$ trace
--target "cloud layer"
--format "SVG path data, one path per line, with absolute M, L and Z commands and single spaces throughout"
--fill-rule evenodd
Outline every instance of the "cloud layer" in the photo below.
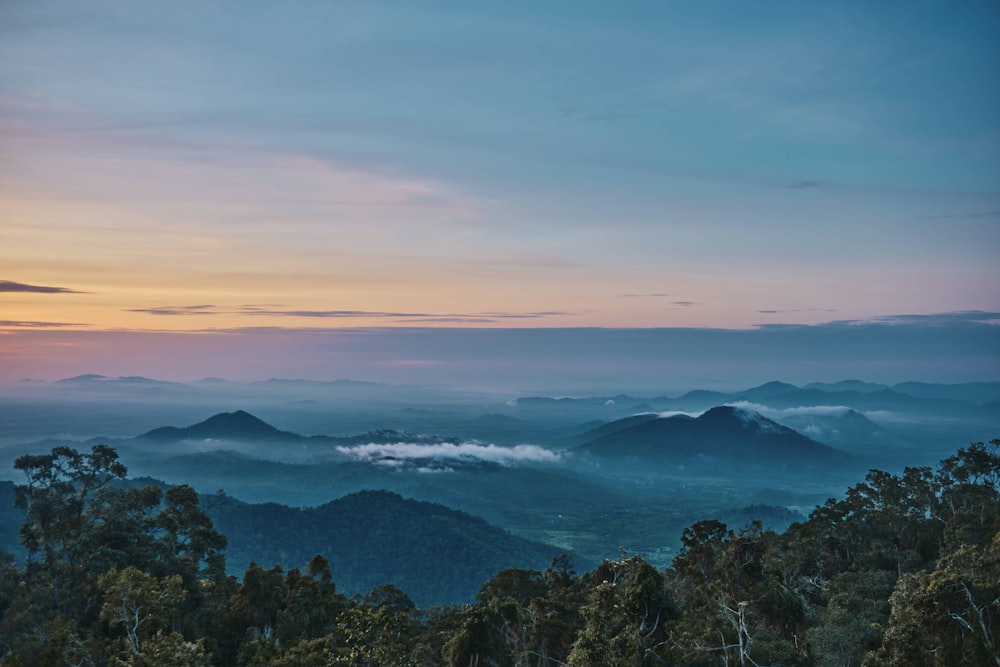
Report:
M 241 315 L 256 317 L 330 319 L 394 319 L 401 323 L 405 322 L 414 324 L 437 323 L 493 323 L 505 320 L 538 320 L 552 317 L 569 316 L 574 313 L 559 311 L 510 312 L 445 313 L 372 311 L 368 310 L 310 310 L 292 309 L 277 305 L 268 306 L 246 305 L 228 309 L 209 304 L 200 305 L 164 306 L 125 309 L 125 312 L 174 317 L 214 315 L 218 316 Z
M 762 404 L 745 401 L 739 401 L 728 404 L 744 410 L 756 412 L 773 419 L 780 419 L 784 417 L 805 416 L 842 417 L 854 410 L 850 407 L 825 405 L 813 406 L 802 406 L 790 408 L 775 408 Z
M 427 467 L 426 463 L 448 464 L 485 462 L 507 466 L 521 464 L 551 464 L 559 462 L 561 458 L 560 453 L 532 445 L 523 444 L 511 447 L 503 447 L 492 444 L 465 442 L 458 444 L 445 443 L 437 444 L 399 443 L 391 444 L 369 444 L 346 447 L 337 447 L 338 452 L 357 461 L 393 467 L 406 463 Z
M 87 322 L 103 330 L 249 326 L 306 319 L 331 326 L 364 325 L 749 328 L 782 315 L 798 324 L 818 324 L 834 309 L 841 319 L 997 307 L 1000 135 L 997 131 L 996 11 L 991 3 L 962 3 L 943 20 L 934 3 L 735 3 L 722 13 L 710 3 L 574 3 L 572 12 L 551 3 L 467 3 L 459 13 L 446 3 L 232 2 L 182 3 L 87 2 L 87 11 L 67 12 L 60 2 L 5 2 L 0 43 L 0 180 L 4 205 L 0 257 L 5 274 L 48 283 L 0 282 L 0 293 L 38 296 L 4 300 L 2 317 L 11 321 Z M 100 291 L 100 299 L 48 298 L 75 292 L 73 284 Z M 266 303 L 282 306 L 245 309 L 237 304 Z

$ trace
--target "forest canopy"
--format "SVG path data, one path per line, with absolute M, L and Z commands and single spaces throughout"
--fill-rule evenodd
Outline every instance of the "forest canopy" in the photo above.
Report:
M 688 526 L 671 567 L 661 571 L 627 550 L 582 575 L 575 572 L 569 556 L 558 557 L 545 569 L 502 569 L 482 584 L 475 603 L 418 609 L 406 592 L 386 583 L 349 598 L 339 590 L 328 558 L 320 553 L 296 567 L 250 563 L 241 578 L 225 574 L 226 537 L 217 531 L 193 487 L 121 484 L 128 472 L 114 449 L 98 444 L 88 454 L 60 446 L 46 454 L 21 456 L 14 465 L 26 478 L 15 490 L 14 504 L 24 515 L 19 538 L 29 557 L 20 564 L 7 554 L 0 575 L 0 665 L 213 665 L 228 666 L 579 665 L 1000 665 L 997 646 L 1000 624 L 1000 440 L 970 445 L 932 467 L 911 467 L 898 474 L 877 470 L 779 535 L 756 523 L 734 529 L 713 518 Z M 441 565 L 462 555 L 444 553 Z

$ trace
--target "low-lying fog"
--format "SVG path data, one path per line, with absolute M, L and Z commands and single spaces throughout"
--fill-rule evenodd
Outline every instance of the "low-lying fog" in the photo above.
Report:
M 683 526 L 707 516 L 727 517 L 739 524 L 760 517 L 778 529 L 861 478 L 871 466 L 898 472 L 903 466 L 932 465 L 967 444 L 1000 436 L 1000 383 L 937 385 L 912 383 L 890 387 L 858 382 L 803 386 L 774 382 L 730 392 L 698 390 L 667 395 L 618 393 L 600 396 L 514 396 L 351 381 L 318 382 L 296 381 L 167 383 L 148 379 L 89 376 L 58 382 L 13 384 L 0 390 L 0 478 L 22 482 L 12 463 L 20 454 L 46 452 L 57 443 L 83 450 L 100 441 L 116 448 L 133 476 L 146 475 L 172 484 L 189 483 L 203 493 L 221 491 L 248 502 L 318 505 L 353 491 L 380 488 L 466 510 L 514 532 L 597 559 L 623 544 L 665 564 Z M 731 406 L 760 432 L 734 433 L 732 424 L 709 422 L 717 406 Z M 715 444 L 685 456 L 651 455 L 689 436 Z M 816 450 L 793 461 L 774 453 L 787 446 Z M 742 449 L 718 448 L 735 438 Z M 226 420 L 205 422 L 219 413 L 230 413 Z

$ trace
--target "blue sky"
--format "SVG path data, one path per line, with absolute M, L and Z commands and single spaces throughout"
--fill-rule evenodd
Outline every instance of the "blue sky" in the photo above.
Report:
M 290 330 L 351 327 L 558 327 L 736 329 L 1000 309 L 996 261 L 1000 232 L 1000 10 L 993 2 L 627 2 L 623 3 L 71 2 L 0 0 L 0 282 L 0 327 L 9 332 L 216 331 L 265 326 Z

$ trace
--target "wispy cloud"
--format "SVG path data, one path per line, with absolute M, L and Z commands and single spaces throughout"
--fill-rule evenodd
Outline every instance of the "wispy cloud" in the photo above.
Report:
M 855 410 L 846 406 L 826 405 L 802 406 L 778 409 L 762 404 L 746 401 L 737 401 L 727 405 L 756 412 L 771 418 L 779 419 L 783 417 L 808 416 L 842 417 Z
M 870 326 L 874 325 L 918 327 L 935 327 L 968 324 L 980 325 L 985 324 L 995 325 L 1000 323 L 1000 312 L 977 311 L 961 311 L 949 313 L 931 314 L 908 314 L 876 317 L 865 320 L 845 320 L 831 322 L 820 326 L 838 327 L 849 326 Z
M 172 306 L 126 309 L 125 312 L 142 313 L 159 316 L 242 315 L 260 317 L 338 319 L 394 318 L 398 321 L 412 323 L 488 323 L 511 319 L 541 319 L 549 317 L 565 316 L 574 314 L 564 311 L 502 312 L 466 313 L 440 313 L 378 311 L 358 310 L 309 310 L 287 309 L 277 305 L 246 305 L 227 310 L 208 303 L 197 305 Z
M 958 312 L 931 314 L 911 314 L 880 316 L 864 319 L 837 320 L 816 324 L 764 323 L 756 324 L 753 328 L 764 331 L 821 330 L 840 329 L 867 330 L 886 329 L 891 327 L 913 331 L 947 327 L 956 331 L 967 327 L 1000 326 L 1000 312 L 978 311 L 960 311 Z M 765 314 L 797 311 L 757 311 Z
M 490 317 L 500 319 L 520 319 L 541 318 L 553 316 L 559 316 L 572 315 L 573 313 L 561 311 L 537 311 L 539 312 L 517 313 L 503 312 L 485 313 L 481 314 L 486 317 Z
M 180 306 L 167 306 L 148 308 L 126 309 L 126 312 L 142 313 L 167 316 L 210 315 L 220 314 L 215 305 L 207 304 L 200 305 Z
M 706 412 L 705 410 L 699 411 L 670 410 L 656 413 L 639 413 L 642 414 L 655 414 L 662 418 L 667 418 L 679 416 L 683 416 L 695 418 L 699 417 Z
M 620 295 L 621 298 L 657 298 L 668 297 L 672 295 L 670 293 L 662 292 L 656 292 L 654 293 L 629 293 Z
M 916 219 L 925 220 L 972 219 L 996 218 L 1000 217 L 1000 210 L 963 213 L 944 214 L 920 216 Z
M 59 294 L 63 293 L 80 294 L 88 293 L 62 287 L 33 285 L 5 280 L 0 280 L 0 292 L 42 293 L 49 294 Z
M 392 317 L 397 318 L 430 317 L 429 313 L 413 313 L 353 310 L 245 310 L 240 312 L 247 315 L 258 316 L 287 317 L 316 318 L 379 318 Z
M 559 453 L 536 446 L 524 444 L 511 447 L 503 447 L 492 444 L 466 442 L 458 444 L 445 443 L 437 444 L 398 443 L 392 444 L 370 444 L 348 447 L 336 447 L 339 452 L 357 461 L 387 465 L 398 465 L 400 461 L 411 462 L 435 461 L 440 462 L 485 462 L 503 465 L 513 465 L 525 463 L 557 463 L 561 457 Z
M 828 308 L 812 307 L 814 308 L 775 309 L 761 309 L 756 312 L 763 314 L 782 314 L 791 313 L 814 312 L 836 312 L 836 309 Z
M 495 323 L 499 320 L 493 318 L 479 317 L 444 316 L 440 317 L 433 317 L 395 320 L 397 323 L 420 324 L 482 324 Z
M 27 321 L 5 320 L 0 320 L 0 327 L 21 328 L 61 328 L 85 326 L 85 324 L 79 323 L 49 322 Z

